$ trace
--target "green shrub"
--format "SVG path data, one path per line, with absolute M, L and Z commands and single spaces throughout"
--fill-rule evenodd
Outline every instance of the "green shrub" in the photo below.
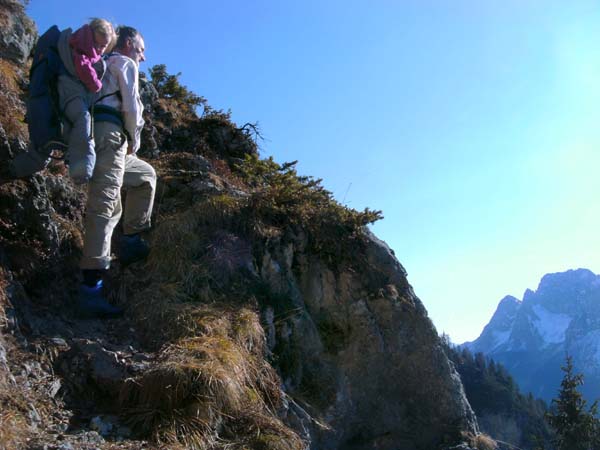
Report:
M 334 199 L 332 194 L 321 185 L 322 180 L 307 176 L 298 176 L 295 166 L 297 161 L 281 164 L 276 163 L 273 158 L 261 159 L 256 155 L 247 155 L 243 163 L 237 166 L 241 177 L 251 189 L 251 196 L 249 202 L 249 210 L 257 219 L 275 227 L 293 226 L 298 225 L 308 232 L 310 249 L 331 262 L 338 261 L 348 255 L 353 243 L 361 243 L 364 236 L 364 227 L 382 218 L 381 211 L 374 211 L 367 208 L 361 212 L 344 206 Z
M 160 64 L 152 67 L 149 71 L 152 83 L 157 90 L 160 98 L 172 99 L 177 102 L 179 106 L 184 108 L 187 112 L 191 112 L 195 113 L 197 107 L 201 105 L 206 108 L 207 102 L 205 98 L 194 93 L 185 86 L 180 84 L 179 79 L 182 73 L 177 73 L 176 75 L 168 74 L 165 64 Z

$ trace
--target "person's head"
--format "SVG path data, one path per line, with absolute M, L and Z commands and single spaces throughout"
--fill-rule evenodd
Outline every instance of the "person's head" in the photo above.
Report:
M 122 54 L 134 60 L 138 64 L 143 61 L 145 61 L 145 57 L 144 50 L 145 52 L 144 41 L 141 35 L 135 28 L 127 26 L 120 26 L 117 30 L 118 37 L 116 45 L 116 49 Z
M 99 54 L 103 54 L 111 51 L 115 44 L 117 39 L 117 36 L 111 23 L 104 19 L 98 18 L 94 18 L 90 20 L 89 25 L 93 32 L 94 42 L 94 47 Z

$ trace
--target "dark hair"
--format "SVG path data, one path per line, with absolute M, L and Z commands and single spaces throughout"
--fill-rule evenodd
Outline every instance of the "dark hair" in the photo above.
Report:
M 124 48 L 128 39 L 134 39 L 141 34 L 134 28 L 127 26 L 119 26 L 116 31 L 118 36 L 117 41 L 115 48 L 120 49 Z

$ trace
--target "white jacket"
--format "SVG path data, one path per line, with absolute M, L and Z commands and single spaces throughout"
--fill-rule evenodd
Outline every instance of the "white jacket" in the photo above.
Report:
M 98 96 L 100 98 L 105 95 L 109 96 L 99 101 L 98 104 L 109 106 L 114 108 L 121 112 L 123 116 L 125 129 L 128 133 L 132 141 L 130 144 L 133 148 L 133 152 L 137 152 L 140 146 L 140 137 L 144 122 L 142 115 L 143 111 L 143 105 L 140 98 L 139 91 L 139 74 L 137 64 L 130 58 L 121 54 L 114 52 L 109 57 L 107 61 L 107 71 L 102 81 L 102 89 Z M 120 99 L 118 95 L 110 95 L 118 91 L 122 94 Z

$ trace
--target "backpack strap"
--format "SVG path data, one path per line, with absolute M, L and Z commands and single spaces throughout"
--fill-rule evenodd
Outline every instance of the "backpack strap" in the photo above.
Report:
M 99 104 L 100 101 L 112 96 L 117 96 L 122 103 L 122 95 L 119 89 L 114 92 L 103 95 L 94 101 L 90 109 L 91 114 L 93 118 L 92 123 L 92 135 L 93 133 L 93 122 L 109 122 L 118 125 L 129 141 L 131 141 L 131 138 L 125 127 L 124 119 L 121 111 L 107 105 Z M 106 61 L 112 56 L 119 53 L 112 52 L 102 58 Z
M 120 91 L 118 90 L 114 92 L 109 94 L 106 94 L 97 99 L 94 103 L 94 105 L 98 104 L 100 101 L 104 99 L 115 95 L 122 101 L 122 96 Z
M 131 141 L 131 138 L 124 125 L 124 121 L 122 113 L 118 110 L 112 107 L 105 105 L 97 104 L 93 104 L 91 112 L 92 113 L 94 122 L 109 122 L 118 125 L 122 130 L 127 139 Z M 114 94 L 108 94 L 113 96 Z

